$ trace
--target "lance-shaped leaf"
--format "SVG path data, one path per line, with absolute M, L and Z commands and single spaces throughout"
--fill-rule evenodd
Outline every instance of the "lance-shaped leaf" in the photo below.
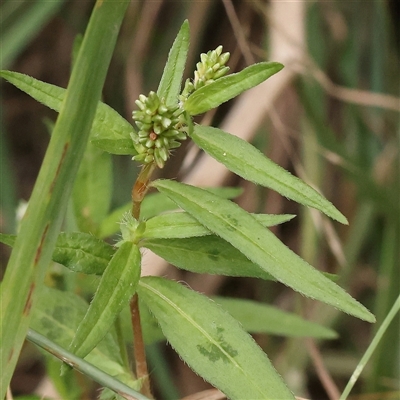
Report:
M 56 290 L 44 286 L 41 290 L 37 306 L 33 312 L 30 327 L 66 349 L 71 342 L 79 325 L 88 309 L 88 304 L 81 298 L 73 293 Z M 131 377 L 130 373 L 124 369 L 118 346 L 115 340 L 111 334 L 107 334 L 99 344 L 86 358 L 87 361 L 97 366 L 102 370 L 113 376 L 117 375 L 125 381 L 128 379 L 130 384 L 134 385 L 135 381 Z
M 304 182 L 273 162 L 252 145 L 242 139 L 216 128 L 195 125 L 191 137 L 195 143 L 212 157 L 223 164 L 231 171 L 247 180 L 272 189 L 284 196 L 301 204 L 315 208 L 321 211 L 330 217 L 344 224 L 348 223 L 346 218 L 327 200 L 315 190 Z
M 165 99 L 165 102 L 168 107 L 176 105 L 178 101 L 178 96 L 180 92 L 182 79 L 186 62 L 189 45 L 189 24 L 187 20 L 185 20 L 181 27 L 179 32 L 170 50 L 168 58 L 157 92 L 158 96 Z
M 144 198 L 141 207 L 140 217 L 142 220 L 146 220 L 159 214 L 167 211 L 174 210 L 177 208 L 175 203 L 168 197 L 160 193 L 151 193 Z M 119 231 L 119 223 L 121 220 L 123 214 L 132 208 L 132 202 L 129 202 L 115 210 L 101 222 L 98 236 L 102 238 L 110 236 Z M 242 193 L 242 189 L 234 187 L 222 187 L 218 188 L 206 188 L 211 192 L 216 194 L 224 198 L 234 198 L 238 196 Z
M 92 127 L 91 136 L 91 142 L 103 150 L 113 154 L 121 154 L 136 155 L 137 151 L 134 149 L 132 140 L 130 134 L 133 130 L 132 125 L 109 106 L 101 102 L 99 102 Z M 0 71 L 0 76 L 41 103 L 54 110 L 59 112 L 63 100 L 65 96 L 66 90 L 55 85 L 49 84 L 20 73 L 2 70 L 4 71 Z
M 182 358 L 194 371 L 222 391 L 231 399 L 293 399 L 293 395 L 285 385 L 266 356 L 251 337 L 241 327 L 238 322 L 210 299 L 186 288 L 179 284 L 159 277 L 146 277 L 141 279 L 138 289 L 139 295 L 145 302 L 157 319 L 167 339 Z
M 245 330 L 252 333 L 265 333 L 289 337 L 311 337 L 323 339 L 333 339 L 338 337 L 337 333 L 330 329 L 318 324 L 306 320 L 295 314 L 283 311 L 275 307 L 265 304 L 249 300 L 233 298 L 217 297 L 212 298 L 235 318 L 239 321 Z
M 182 212 L 172 212 L 153 217 L 146 222 L 146 229 L 143 235 L 143 239 L 152 238 L 185 238 L 199 236 L 209 235 L 212 233 L 188 213 Z M 293 218 L 293 215 L 280 215 L 258 214 L 251 214 L 265 227 L 276 225 L 287 221 Z
M 96 346 L 109 330 L 115 319 L 126 304 L 136 291 L 137 286 L 140 275 L 140 263 L 141 259 L 140 252 L 137 246 L 131 242 L 124 242 L 114 255 L 103 274 L 96 292 L 87 312 L 78 329 L 69 349 L 78 356 L 83 358 Z
M 192 215 L 211 231 L 230 243 L 244 254 L 247 258 L 255 263 L 282 283 L 309 297 L 329 304 L 345 312 L 370 322 L 374 322 L 375 318 L 368 310 L 337 285 L 323 275 L 294 253 L 269 231 L 262 226 L 255 218 L 231 201 L 222 199 L 210 193 L 189 185 L 167 180 L 157 180 L 153 184 L 158 190 L 168 195 L 183 209 Z
M 275 280 L 271 275 L 250 260 L 228 242 L 215 235 L 187 238 L 181 239 L 160 239 L 156 238 L 143 240 L 142 246 L 149 249 L 159 256 L 178 268 L 197 273 L 203 273 L 239 277 L 250 277 L 268 280 Z
M 217 79 L 213 82 L 194 91 L 184 104 L 184 109 L 191 115 L 196 115 L 201 114 L 209 110 L 217 107 L 221 104 L 237 96 L 246 90 L 258 85 L 283 68 L 282 64 L 275 62 L 262 62 L 250 66 L 237 73 L 231 74 Z
M 75 272 L 81 272 L 87 274 L 96 274 L 101 275 L 105 270 L 115 251 L 112 246 L 97 238 L 89 234 L 77 232 L 70 232 L 68 233 L 60 233 L 57 239 L 56 245 L 52 257 L 53 261 L 63 265 L 71 270 Z M 13 247 L 17 235 L 0 234 L 0 242 Z

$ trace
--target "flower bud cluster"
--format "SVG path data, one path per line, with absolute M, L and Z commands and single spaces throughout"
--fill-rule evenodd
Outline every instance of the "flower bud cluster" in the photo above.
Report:
M 181 101 L 185 101 L 192 92 L 204 86 L 213 82 L 217 79 L 227 74 L 229 67 L 225 65 L 228 61 L 230 56 L 230 52 L 222 53 L 223 47 L 221 44 L 216 49 L 200 55 L 201 61 L 196 64 L 197 69 L 194 73 L 194 78 L 193 82 L 189 79 L 186 80 L 184 89 L 181 95 Z
M 152 91 L 148 96 L 140 95 L 136 103 L 139 109 L 133 112 L 132 116 L 139 130 L 138 132 L 133 132 L 131 135 L 135 148 L 138 153 L 133 159 L 140 162 L 147 164 L 154 162 L 162 169 L 169 157 L 170 150 L 178 147 L 181 145 L 180 141 L 185 140 L 187 136 L 183 129 L 183 116 L 182 118 L 183 109 L 177 105 L 173 107 L 168 107 L 163 100 L 156 93 Z

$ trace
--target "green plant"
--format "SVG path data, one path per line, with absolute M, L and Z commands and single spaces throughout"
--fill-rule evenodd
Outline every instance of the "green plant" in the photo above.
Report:
M 265 80 L 283 68 L 279 63 L 261 63 L 253 65 L 236 74 L 227 75 L 228 53 L 222 53 L 222 47 L 201 56 L 193 81 L 187 80 L 181 93 L 181 84 L 189 43 L 189 26 L 185 21 L 173 45 L 157 91 L 138 98 L 138 109 L 133 114 L 137 130 L 108 106 L 99 102 L 91 130 L 91 140 L 77 176 L 72 196 L 79 232 L 60 234 L 55 242 L 56 226 L 52 232 L 53 240 L 47 251 L 49 257 L 54 244 L 53 260 L 76 272 L 101 276 L 94 298 L 89 307 L 70 292 L 44 288 L 35 305 L 30 326 L 41 334 L 29 332 L 27 337 L 45 347 L 73 366 L 82 367 L 79 360 L 83 358 L 101 367 L 110 379 L 99 379 L 99 371 L 85 369 L 85 373 L 124 396 L 143 396 L 116 388 L 113 376 L 147 396 L 151 396 L 143 344 L 138 298 L 155 316 L 166 338 L 185 361 L 200 375 L 232 398 L 289 398 L 293 397 L 262 351 L 240 325 L 215 302 L 176 283 L 160 277 L 140 277 L 141 261 L 140 248 L 148 248 L 178 267 L 196 272 L 274 279 L 313 299 L 319 300 L 366 321 L 374 322 L 373 315 L 331 280 L 316 270 L 291 251 L 264 227 L 287 220 L 292 216 L 251 215 L 229 200 L 224 190 L 211 191 L 168 180 L 151 181 L 152 172 L 166 163 L 172 150 L 188 137 L 201 148 L 236 174 L 257 184 L 268 187 L 297 202 L 317 209 L 341 223 L 347 223 L 346 218 L 330 203 L 313 189 L 275 164 L 248 143 L 218 129 L 193 124 L 192 117 L 210 110 Z M 115 213 L 109 213 L 110 185 L 108 153 L 132 156 L 142 167 L 132 191 L 131 212 L 119 217 L 122 239 L 113 247 L 98 238 L 114 234 Z M 63 114 L 68 94 L 62 89 L 17 73 L 2 71 L 1 76 L 39 101 Z M 123 334 L 118 326 L 118 317 L 130 299 L 135 344 L 136 377 L 129 371 Z M 15 246 L 14 253 L 22 252 L 20 242 L 29 244 L 34 263 L 48 227 L 46 218 L 38 213 L 43 232 L 35 242 L 21 232 L 17 239 L 12 236 L 2 235 L 2 241 Z M 145 217 L 141 211 L 145 200 L 154 204 L 161 196 L 163 208 Z M 292 320 L 317 336 L 332 337 L 333 333 L 300 321 Z M 6 285 L 12 277 L 2 284 L 2 299 L 5 307 L 9 307 L 12 291 Z M 224 300 L 221 305 L 231 310 L 256 307 Z M 56 135 L 58 122 L 52 135 L 62 150 L 63 141 Z M 145 197 L 149 187 L 157 188 L 159 194 Z M 7 274 L 17 272 L 17 265 L 10 262 Z M 69 171 L 63 180 L 72 183 L 75 174 Z M 45 182 L 53 191 L 53 179 L 46 178 Z M 44 343 L 43 334 L 58 344 Z M 66 388 L 64 377 L 58 378 L 59 386 Z M 68 368 L 63 367 L 64 376 L 69 374 Z M 103 392 L 102 397 L 113 396 L 108 392 Z M 36 211 L 31 202 L 29 213 Z M 1 362 L 8 353 L 3 349 Z M 96 192 L 88 186 L 96 183 Z M 37 235 L 38 231 L 31 229 L 31 235 Z M 102 171 L 95 178 L 94 171 Z M 84 54 L 84 43 L 79 54 Z M 43 279 L 43 272 L 37 279 Z

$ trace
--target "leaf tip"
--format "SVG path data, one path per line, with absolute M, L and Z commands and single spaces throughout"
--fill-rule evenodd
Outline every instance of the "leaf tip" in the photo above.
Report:
M 355 300 L 357 304 L 357 308 L 356 311 L 349 313 L 349 311 L 342 308 L 341 310 L 355 317 L 367 322 L 372 323 L 376 323 L 376 318 L 374 314 L 370 311 L 363 305 L 357 301 Z
M 336 211 L 335 216 L 332 216 L 333 218 L 339 222 L 344 225 L 349 225 L 349 223 L 347 219 L 341 212 L 337 210 L 337 213 Z
M 189 20 L 187 19 L 185 19 L 180 28 L 179 33 L 180 34 L 184 34 L 188 39 L 189 37 L 190 29 Z
M 365 317 L 361 318 L 367 322 L 372 323 L 376 323 L 376 319 L 375 315 L 370 312 L 369 310 L 365 309 L 366 310 L 365 315 Z

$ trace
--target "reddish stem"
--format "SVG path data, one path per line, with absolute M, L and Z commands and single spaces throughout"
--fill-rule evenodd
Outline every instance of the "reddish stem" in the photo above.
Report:
M 149 376 L 146 357 L 144 343 L 142 333 L 140 315 L 138 300 L 138 296 L 136 293 L 132 298 L 130 302 L 131 317 L 131 321 L 133 330 L 134 340 L 134 355 L 136 367 L 136 375 L 138 379 L 142 379 L 141 393 L 146 396 L 152 398 Z
M 142 333 L 139 306 L 137 292 L 133 297 L 130 302 L 131 320 L 134 337 L 134 357 L 136 365 L 136 377 L 143 380 L 141 391 L 141 393 L 148 397 L 152 397 L 151 391 L 144 344 Z M 132 189 L 132 216 L 139 221 L 141 204 L 144 197 L 148 189 L 151 176 L 156 164 L 148 164 L 143 166 Z
M 148 164 L 143 166 L 141 171 L 138 176 L 132 190 L 132 204 L 133 202 L 132 211 L 132 216 L 138 220 L 140 215 L 140 211 L 141 203 L 148 189 L 148 186 L 150 181 L 151 175 L 154 170 L 155 166 L 154 164 Z

